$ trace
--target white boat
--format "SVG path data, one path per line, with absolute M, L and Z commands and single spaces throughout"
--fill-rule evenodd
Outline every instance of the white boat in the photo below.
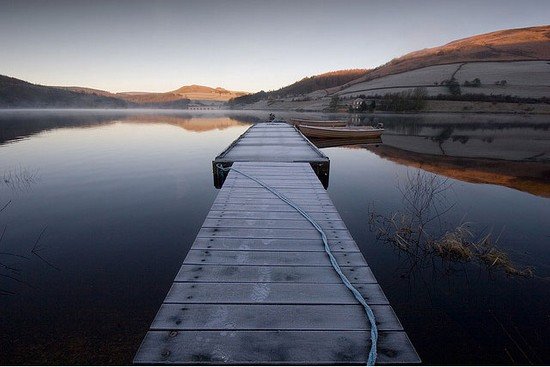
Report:
M 381 136 L 384 131 L 384 128 L 375 128 L 371 126 L 359 126 L 337 127 L 311 126 L 309 125 L 299 125 L 300 130 L 306 137 L 330 139 L 331 138 L 376 138 Z

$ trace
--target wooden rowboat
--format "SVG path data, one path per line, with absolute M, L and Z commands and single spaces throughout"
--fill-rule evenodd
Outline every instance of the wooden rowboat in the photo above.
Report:
M 385 130 L 381 128 L 375 128 L 371 126 L 360 126 L 338 127 L 328 127 L 304 125 L 299 125 L 299 129 L 306 137 L 327 139 L 332 138 L 373 138 L 380 137 Z
M 341 127 L 346 126 L 347 122 L 346 121 L 332 120 L 317 120 L 295 119 L 290 119 L 290 120 L 294 125 L 298 126 L 302 125 L 317 126 L 330 126 Z

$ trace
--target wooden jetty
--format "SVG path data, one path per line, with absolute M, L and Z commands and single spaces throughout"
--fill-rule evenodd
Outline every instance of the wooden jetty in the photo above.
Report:
M 225 167 L 231 166 L 235 162 L 308 162 L 326 189 L 328 186 L 330 163 L 329 159 L 321 152 L 305 137 L 299 132 L 297 128 L 284 122 L 268 122 L 254 125 L 250 128 L 236 140 L 213 161 L 214 182 L 215 188 L 221 188 L 227 173 L 217 168 L 218 163 Z
M 363 309 L 343 284 L 331 266 L 319 234 L 298 212 L 258 184 L 234 171 L 230 171 L 145 338 L 134 359 L 135 364 L 274 364 L 278 365 L 366 364 L 370 345 L 370 326 Z M 323 155 L 304 138 L 301 144 L 304 149 L 273 149 L 273 162 L 267 153 L 244 149 L 240 144 L 253 135 L 262 135 L 262 139 L 268 139 L 271 134 L 280 140 L 290 130 L 287 124 L 256 124 L 218 158 L 238 157 L 241 161 L 231 162 L 234 167 L 268 184 L 298 204 L 319 223 L 327 235 L 331 249 L 347 277 L 362 294 L 374 311 L 379 331 L 377 364 L 419 363 L 419 357 L 383 292 L 312 167 L 318 164 Z M 296 162 L 290 151 L 298 156 L 311 149 L 312 161 Z M 246 160 L 245 151 L 262 161 Z M 289 140 L 291 147 L 297 148 L 296 142 Z M 283 154 L 287 155 L 289 162 L 283 162 Z

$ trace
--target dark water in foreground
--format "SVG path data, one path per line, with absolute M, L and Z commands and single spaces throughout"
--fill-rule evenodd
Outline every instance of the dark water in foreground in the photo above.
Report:
M 218 113 L 201 115 L 110 112 L 39 112 L 0 113 L 0 363 L 79 364 L 129 364 L 218 192 L 212 183 L 211 160 L 253 122 L 265 119 L 267 114 Z M 353 235 L 425 364 L 550 364 L 550 281 L 550 125 L 544 118 L 505 116 L 414 116 L 376 116 L 386 127 L 384 145 L 323 148 L 331 160 L 329 193 Z M 481 265 L 454 263 L 450 267 L 435 259 L 432 266 L 411 267 L 406 255 L 390 245 L 376 240 L 376 233 L 369 230 L 369 210 L 386 215 L 403 207 L 403 198 L 398 187 L 419 170 L 448 179 L 447 201 L 455 205 L 444 216 L 441 226 L 469 222 L 475 230 L 500 234 L 498 244 L 519 267 L 534 266 L 534 278 L 511 277 Z

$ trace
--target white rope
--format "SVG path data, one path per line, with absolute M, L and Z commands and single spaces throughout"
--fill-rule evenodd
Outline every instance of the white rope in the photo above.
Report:
M 321 235 L 324 245 L 324 250 L 328 255 L 332 266 L 339 276 L 343 283 L 353 294 L 356 299 L 363 307 L 365 311 L 371 327 L 370 333 L 371 335 L 371 346 L 367 362 L 367 365 L 371 366 L 376 363 L 377 353 L 377 347 L 378 331 L 374 314 L 371 308 L 361 294 L 351 283 L 344 274 L 340 267 L 329 246 L 327 237 L 324 231 L 317 222 L 295 203 L 280 193 L 275 189 L 264 183 L 260 180 L 245 173 L 236 168 L 230 167 L 224 168 L 221 164 L 217 164 L 217 168 L 227 172 L 227 171 L 232 170 L 254 181 L 272 193 L 299 212 L 304 218 L 310 222 Z

